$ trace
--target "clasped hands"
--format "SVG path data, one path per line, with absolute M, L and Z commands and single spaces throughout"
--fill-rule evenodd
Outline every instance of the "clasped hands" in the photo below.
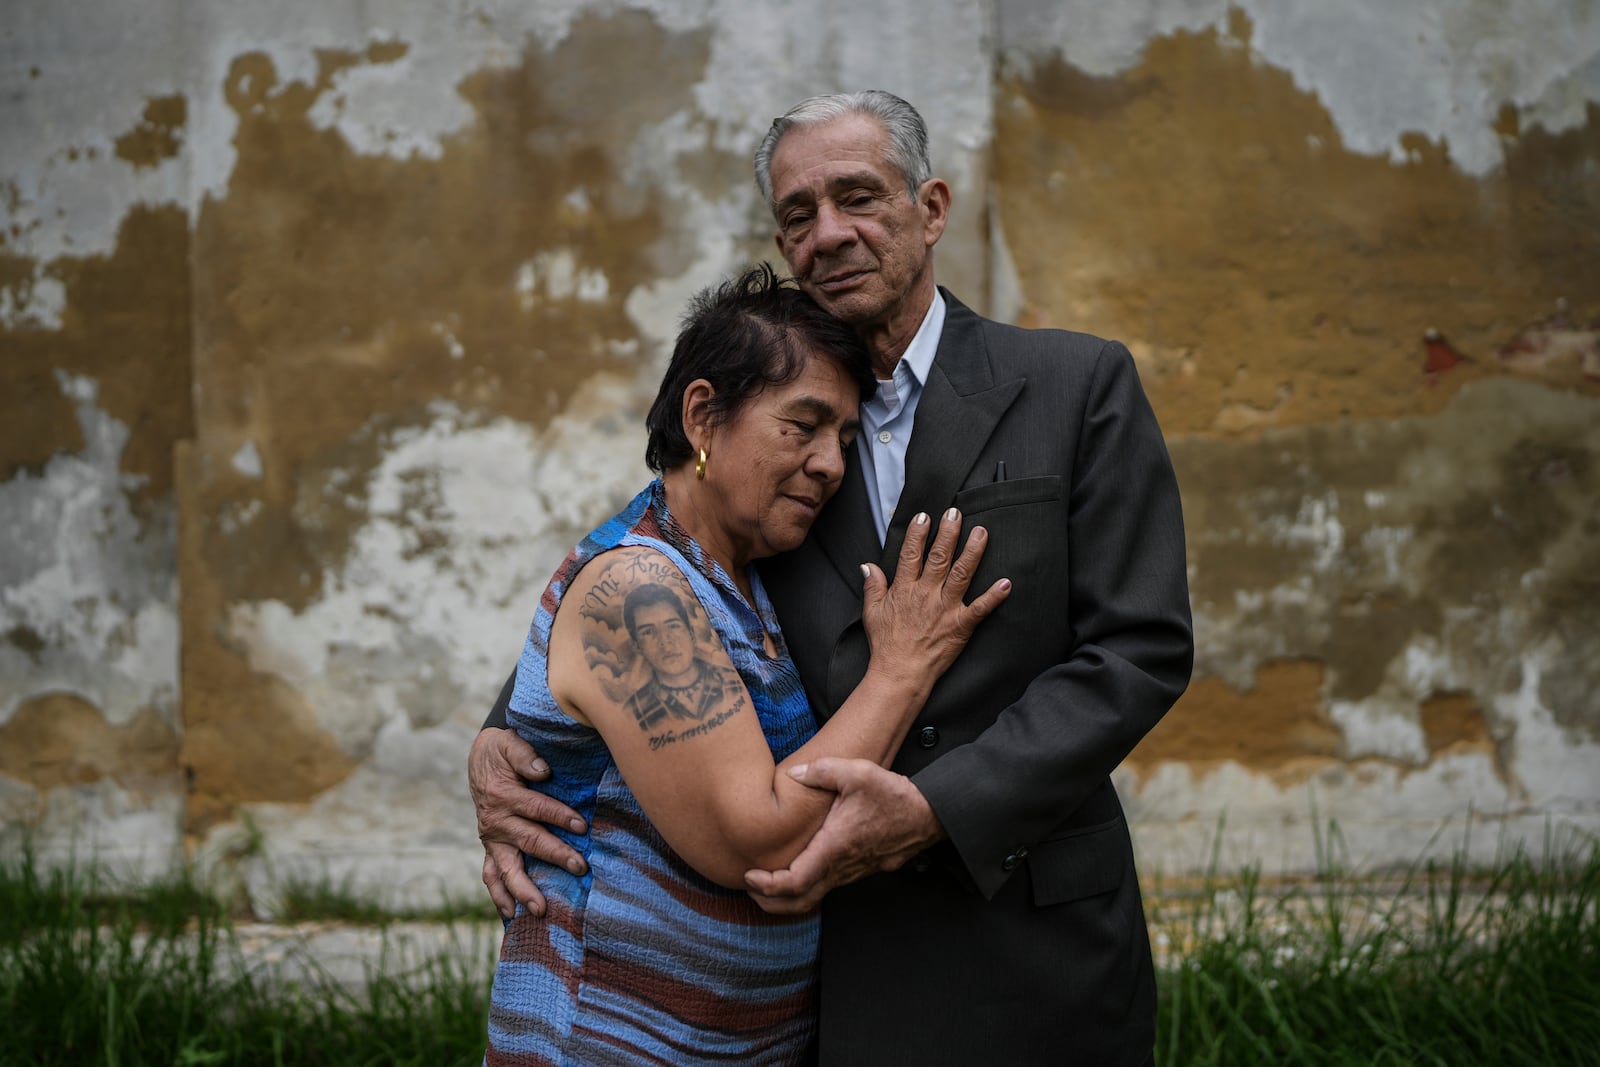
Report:
M 829 890 L 880 871 L 894 870 L 945 835 L 929 804 L 909 779 L 866 760 L 826 758 L 791 769 L 791 776 L 809 787 L 833 791 L 836 796 L 821 827 L 786 870 L 746 872 L 748 891 L 762 909 L 774 914 L 795 914 L 813 910 Z M 536 917 L 545 914 L 545 899 L 523 869 L 523 853 L 581 875 L 584 859 L 548 828 L 557 825 L 582 833 L 585 821 L 567 806 L 527 786 L 546 779 L 550 771 L 531 746 L 510 729 L 484 729 L 474 741 L 469 758 L 469 779 L 477 815 L 479 836 L 486 850 L 482 878 L 500 915 L 511 918 L 519 901 Z

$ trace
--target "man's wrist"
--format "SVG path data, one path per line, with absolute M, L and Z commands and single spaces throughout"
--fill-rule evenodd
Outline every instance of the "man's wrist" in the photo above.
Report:
M 915 846 L 921 849 L 925 849 L 945 839 L 947 834 L 942 823 L 927 798 L 913 780 L 908 778 L 907 782 L 910 788 L 909 798 L 914 819 Z

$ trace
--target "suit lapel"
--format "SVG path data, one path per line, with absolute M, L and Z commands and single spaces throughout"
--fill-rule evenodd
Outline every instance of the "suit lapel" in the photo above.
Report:
M 905 486 L 889 526 L 879 563 L 891 578 L 910 518 L 921 510 L 935 516 L 950 505 L 997 424 L 1023 388 L 1025 378 L 995 383 L 980 318 L 941 288 L 947 306 L 945 322 L 936 356 L 918 404 L 913 434 L 907 452 Z M 864 493 L 859 492 L 867 530 L 871 534 L 871 516 L 866 510 Z
M 845 474 L 839 489 L 822 511 L 812 528 L 811 535 L 847 584 L 858 593 L 861 587 L 860 565 L 873 559 L 880 552 L 861 465 L 853 449 L 849 456 Z

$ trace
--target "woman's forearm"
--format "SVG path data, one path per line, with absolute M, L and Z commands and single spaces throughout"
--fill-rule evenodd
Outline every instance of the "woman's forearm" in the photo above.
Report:
M 733 808 L 722 832 L 727 854 L 715 862 L 715 869 L 701 872 L 724 886 L 743 887 L 743 873 L 751 868 L 782 869 L 802 850 L 825 819 L 834 795 L 796 782 L 788 773 L 791 768 L 825 757 L 867 759 L 887 768 L 929 695 L 938 674 L 930 671 L 886 668 L 869 664 L 867 673 L 854 692 L 809 741 L 772 768 L 766 796 L 755 795 Z

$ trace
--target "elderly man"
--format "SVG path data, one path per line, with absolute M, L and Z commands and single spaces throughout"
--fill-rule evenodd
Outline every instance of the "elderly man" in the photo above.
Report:
M 749 873 L 749 886 L 770 912 L 822 906 L 820 1062 L 831 1064 L 1141 1064 L 1151 1060 L 1155 1020 L 1155 980 L 1127 825 L 1109 774 L 1186 688 L 1193 652 L 1179 496 L 1163 440 L 1125 347 L 1084 334 L 1015 328 L 979 317 L 934 283 L 933 251 L 948 221 L 951 190 L 930 173 L 922 118 L 898 96 L 872 91 L 809 99 L 776 120 L 756 156 L 756 177 L 777 222 L 776 246 L 803 288 L 832 313 L 854 325 L 872 348 L 880 390 L 862 409 L 863 429 L 842 486 L 802 547 L 759 568 L 816 711 L 826 717 L 862 678 L 869 652 L 860 617 L 862 561 L 875 560 L 891 574 L 911 516 L 958 507 L 968 523 L 987 526 L 990 543 L 975 585 L 1010 574 L 1015 590 L 939 683 L 890 772 L 863 761 L 818 761 L 800 779 L 837 795 L 825 825 L 787 871 Z M 504 731 L 486 729 L 474 746 L 470 771 L 486 847 L 485 880 L 502 911 L 516 898 L 541 906 L 522 870 L 518 848 L 556 863 L 582 862 L 532 823 L 575 819 L 516 781 L 543 773 L 532 750 Z

